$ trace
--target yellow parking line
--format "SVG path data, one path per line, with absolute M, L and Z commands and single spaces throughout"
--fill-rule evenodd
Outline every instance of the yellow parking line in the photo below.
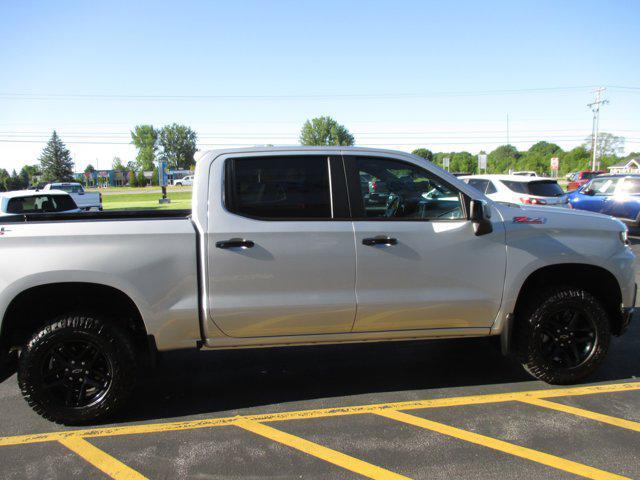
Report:
M 392 403 L 285 412 L 268 414 L 249 415 L 242 418 L 260 422 L 269 422 L 373 413 L 387 409 L 398 410 L 406 410 L 471 405 L 505 402 L 534 398 L 549 398 L 640 390 L 640 382 L 625 383 L 554 389 L 457 397 L 442 398 Z M 87 438 L 111 436 L 156 433 L 232 425 L 238 417 L 223 417 L 219 418 L 186 421 L 99 428 L 14 436 L 0 437 L 0 447 L 4 446 L 52 441 L 80 437 Z
M 623 428 L 635 431 L 640 432 L 640 423 L 591 411 L 541 399 L 528 398 L 530 399 L 521 399 L 520 402 L 575 415 Z
M 407 480 L 408 478 L 377 466 L 296 436 L 257 422 L 243 418 L 239 418 L 235 425 L 256 434 L 298 450 L 305 453 L 348 470 L 372 479 L 387 480 Z
M 60 443 L 115 480 L 146 480 L 146 477 L 119 461 L 80 437 L 59 440 Z
M 590 479 L 623 479 L 627 478 L 572 461 L 490 437 L 471 432 L 394 410 L 382 410 L 375 413 L 379 415 L 394 420 L 409 424 L 472 443 L 526 459 Z

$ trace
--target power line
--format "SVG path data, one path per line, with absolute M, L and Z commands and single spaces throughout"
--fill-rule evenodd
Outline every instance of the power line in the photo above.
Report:
M 208 94 L 190 95 L 158 94 L 121 94 L 85 93 L 44 93 L 22 92 L 0 92 L 0 98 L 9 99 L 40 100 L 102 99 L 109 100 L 242 100 L 272 100 L 295 99 L 386 99 L 452 97 L 507 95 L 538 93 L 559 92 L 592 89 L 597 86 L 591 85 L 584 85 L 580 86 L 565 86 L 530 88 L 465 91 L 444 91 L 401 93 L 342 93 L 338 94 L 322 93 L 249 95 L 227 94 L 212 95 Z

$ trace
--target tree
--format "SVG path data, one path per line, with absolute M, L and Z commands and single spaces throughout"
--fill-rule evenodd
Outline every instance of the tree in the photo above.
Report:
M 116 171 L 125 171 L 126 169 L 121 160 L 120 157 L 116 156 L 113 158 L 112 165 L 112 169 Z
M 570 172 L 583 170 L 587 170 L 591 168 L 591 156 L 587 149 L 583 146 L 573 148 L 571 151 L 566 152 L 564 156 L 560 157 L 559 175 L 565 175 Z
M 69 151 L 54 130 L 51 137 L 43 151 L 39 159 L 44 181 L 69 181 L 73 180 L 73 170 L 74 164 Z
M 300 136 L 300 142 L 302 145 L 319 146 L 352 146 L 355 142 L 354 137 L 350 133 L 347 128 L 339 124 L 332 118 L 328 116 L 324 116 L 307 120 L 303 125 Z
M 503 145 L 498 147 L 487 155 L 487 167 L 488 173 L 499 173 L 506 172 L 516 167 L 517 161 L 521 155 L 513 145 Z
M 22 184 L 27 188 L 36 182 L 36 177 L 39 172 L 38 166 L 34 165 L 26 165 L 21 168 L 20 174 L 19 174 L 22 180 Z
M 135 172 L 134 172 L 130 170 L 128 173 L 128 184 L 130 187 L 134 187 L 138 185 L 137 184 Z
M 24 185 L 22 181 L 22 178 L 20 177 L 15 169 L 13 169 L 10 179 L 10 190 L 20 190 L 25 188 L 29 185 Z
M 137 186 L 143 187 L 147 186 L 147 181 L 144 175 L 143 171 L 139 171 L 137 175 Z
M 184 125 L 180 125 L 174 124 L 163 127 L 159 134 L 159 144 L 162 149 L 161 158 L 166 161 L 170 168 L 179 169 L 186 169 L 195 164 L 194 156 L 197 150 L 197 134 L 190 128 Z
M 131 133 L 132 142 L 138 150 L 136 161 L 140 170 L 148 171 L 153 169 L 155 163 L 158 138 L 158 131 L 151 125 L 137 125 Z
M 10 176 L 6 169 L 2 168 L 1 170 L 0 168 L 0 191 L 7 191 L 8 189 L 9 184 L 10 180 Z
M 92 164 L 88 164 L 84 171 L 84 173 L 94 173 L 95 171 L 95 169 Z
M 428 149 L 424 148 L 418 148 L 411 153 L 418 156 L 419 156 L 431 162 L 433 162 L 434 155 L 433 152 Z
M 613 157 L 621 154 L 624 150 L 625 138 L 621 136 L 616 136 L 609 133 L 602 132 L 598 134 L 598 141 L 597 139 L 598 146 L 597 153 L 598 157 Z M 587 137 L 583 145 L 588 151 L 592 151 L 593 143 L 592 137 Z

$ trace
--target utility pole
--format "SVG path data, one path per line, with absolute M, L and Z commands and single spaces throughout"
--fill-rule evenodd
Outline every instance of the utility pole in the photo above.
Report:
M 592 134 L 592 171 L 596 170 L 597 149 L 598 145 L 597 143 L 598 137 L 599 120 L 599 116 L 600 106 L 610 103 L 608 102 L 610 101 L 602 99 L 602 95 L 606 89 L 605 87 L 600 87 L 594 91 L 595 95 L 595 101 L 587 105 L 591 109 L 593 113 Z
M 509 115 L 507 112 L 506 119 L 506 129 L 507 145 L 511 144 L 510 143 L 510 139 L 509 124 Z

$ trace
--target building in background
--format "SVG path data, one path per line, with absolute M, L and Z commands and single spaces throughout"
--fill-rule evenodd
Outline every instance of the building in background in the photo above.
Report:
M 609 166 L 608 168 L 611 174 L 636 173 L 640 173 L 640 157 L 634 158 Z

